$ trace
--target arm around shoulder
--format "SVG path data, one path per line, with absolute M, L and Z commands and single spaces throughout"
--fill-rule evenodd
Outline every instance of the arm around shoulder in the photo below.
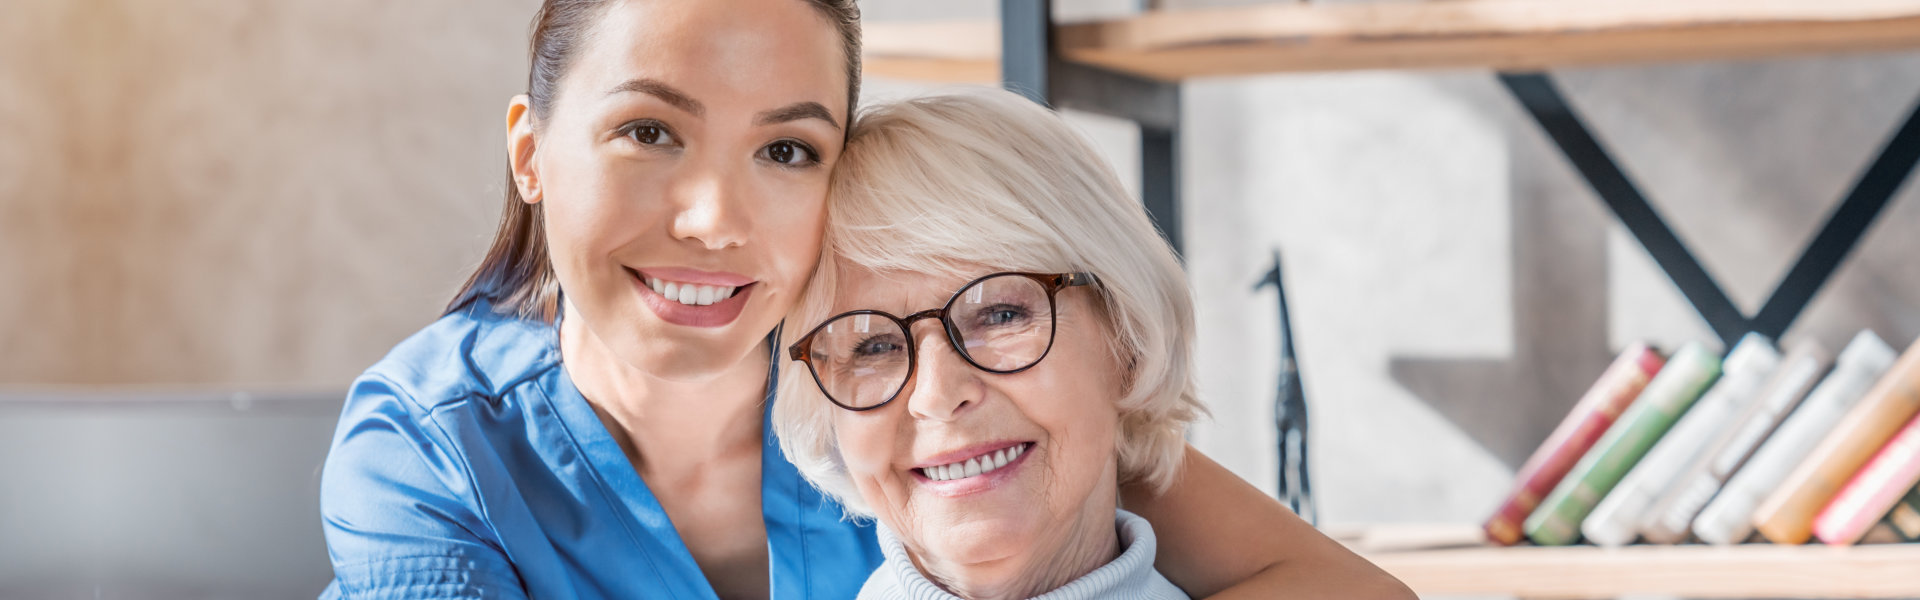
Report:
M 402 390 L 376 377 L 363 377 L 352 389 L 322 471 L 320 504 L 323 528 L 336 578 L 326 597 L 355 598 L 525 598 L 525 592 L 513 566 L 472 499 L 470 477 L 463 459 L 437 440 L 431 423 L 416 413 Z
M 1180 478 L 1162 495 L 1132 485 L 1121 489 L 1124 508 L 1150 520 L 1161 547 L 1154 566 L 1193 597 L 1285 599 L 1330 598 L 1370 600 L 1411 600 L 1417 597 L 1397 579 L 1323 534 L 1280 504 L 1189 445 Z

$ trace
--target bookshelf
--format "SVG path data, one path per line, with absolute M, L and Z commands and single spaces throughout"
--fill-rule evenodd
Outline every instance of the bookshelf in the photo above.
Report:
M 1920 49 L 1920 0 L 1388 0 L 1368 2 L 1275 2 L 1242 7 L 1173 11 L 1149 10 L 1132 17 L 1054 26 L 1049 0 L 1001 0 L 1000 22 L 868 23 L 863 58 L 867 75 L 944 82 L 1000 82 L 1043 103 L 1131 120 L 1141 125 L 1142 201 L 1176 250 L 1182 249 L 1179 190 L 1179 86 L 1182 79 L 1289 72 L 1402 68 L 1488 68 L 1556 144 L 1626 229 L 1640 242 L 1727 348 L 1749 331 L 1779 340 L 1880 214 L 1920 159 L 1920 103 L 1861 172 L 1761 308 L 1751 315 L 1736 306 L 1567 101 L 1545 69 L 1562 66 L 1777 57 L 1811 54 Z
M 1759 543 L 1720 547 L 1700 545 L 1634 545 L 1610 549 L 1591 546 L 1545 547 L 1498 547 L 1486 545 L 1477 526 L 1470 525 L 1403 525 L 1328 532 L 1423 595 L 1506 595 L 1529 598 L 1593 598 L 1629 595 L 1651 595 L 1701 598 L 1920 598 L 1920 579 L 1913 576 L 1920 561 L 1920 543 L 1887 543 L 1840 547 L 1814 545 L 1786 546 Z
M 1192 209 L 1179 199 L 1180 82 L 1193 78 L 1368 69 L 1483 69 L 1493 71 L 1516 102 L 1541 127 L 1616 218 L 1640 242 L 1727 348 L 1749 331 L 1778 340 L 1852 250 L 1920 162 L 1920 101 L 1858 175 L 1759 310 L 1750 314 L 1735 306 L 1558 89 L 1547 70 L 1558 67 L 1785 57 L 1811 54 L 1920 50 L 1920 0 L 1385 0 L 1370 2 L 1288 2 L 1218 9 L 1146 12 L 1123 18 L 1056 26 L 1048 0 L 1001 0 L 998 22 L 868 23 L 863 57 L 867 76 L 941 82 L 1001 83 L 1046 104 L 1131 120 L 1141 127 L 1141 201 L 1177 251 L 1182 248 L 1180 213 Z M 1842 548 L 1756 544 L 1733 546 L 1499 547 L 1487 546 L 1477 525 L 1380 527 L 1332 534 L 1424 595 L 1498 595 L 1534 598 L 1588 598 L 1646 594 L 1699 598 L 1920 598 L 1920 544 L 1871 544 Z
M 1920 3 L 1908 0 L 1693 0 L 1678 3 L 1655 0 L 1391 0 L 1355 3 L 1276 3 L 1219 9 L 1147 12 L 1137 16 L 1056 27 L 1059 53 L 1067 60 L 1164 81 L 1283 72 L 1425 68 L 1480 68 L 1507 71 L 1583 65 L 1773 57 L 1813 53 L 1878 51 L 1920 48 Z M 866 24 L 864 57 L 869 75 L 933 81 L 991 83 L 999 81 L 1000 26 L 991 20 L 946 22 Z

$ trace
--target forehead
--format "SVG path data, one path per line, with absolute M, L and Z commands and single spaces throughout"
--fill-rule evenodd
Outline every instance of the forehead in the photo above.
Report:
M 596 22 L 582 51 L 574 57 L 564 88 L 594 102 L 620 83 L 637 78 L 654 78 L 686 93 L 716 112 L 731 110 L 755 111 L 811 100 L 826 105 L 840 123 L 847 123 L 848 78 L 843 42 L 837 30 L 816 8 L 802 0 L 628 0 L 614 3 Z
M 958 290 L 972 280 L 990 273 L 989 269 L 970 267 L 962 270 L 964 275 L 935 274 L 923 272 L 899 271 L 878 272 L 858 266 L 843 266 L 838 270 L 834 307 L 840 310 L 867 308 L 892 311 L 915 311 L 937 307 L 943 304 Z

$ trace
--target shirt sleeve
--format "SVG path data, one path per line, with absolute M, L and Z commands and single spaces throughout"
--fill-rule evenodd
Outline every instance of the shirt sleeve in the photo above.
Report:
M 379 599 L 523 599 L 527 596 L 520 579 L 474 498 L 471 474 L 463 456 L 441 444 L 429 412 L 420 411 L 397 386 L 376 377 L 366 377 L 354 383 L 322 472 L 320 502 L 324 532 L 336 578 L 322 598 Z

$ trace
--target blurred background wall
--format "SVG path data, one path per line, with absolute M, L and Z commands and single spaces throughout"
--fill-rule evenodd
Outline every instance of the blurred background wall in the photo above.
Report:
M 260 455 L 287 465 L 317 465 L 345 384 L 398 341 L 431 321 L 484 249 L 500 207 L 506 100 L 524 84 L 525 35 L 534 0 L 449 1 L 11 0 L 0 26 L 0 361 L 0 391 L 18 397 L 143 397 L 155 389 L 310 389 L 304 436 L 248 437 L 244 418 L 216 435 L 110 402 L 82 411 L 12 407 L 0 420 L 61 419 L 76 432 L 131 425 L 146 436 L 53 437 L 45 442 L 117 454 L 167 448 L 155 441 L 226 435 L 212 450 L 181 450 L 152 469 L 177 469 L 126 503 L 207 503 L 203 474 L 229 468 L 198 456 Z M 1713 338 L 1683 299 L 1488 72 L 1444 71 L 1288 75 L 1199 81 L 1185 87 L 1184 175 L 1188 260 L 1200 305 L 1201 385 L 1215 417 L 1194 433 L 1197 446 L 1270 492 L 1276 482 L 1271 403 L 1278 359 L 1271 293 L 1251 291 L 1274 246 L 1283 249 L 1305 387 L 1313 412 L 1315 485 L 1324 522 L 1480 521 L 1501 497 L 1513 471 L 1623 344 L 1645 338 L 1670 347 Z M 1753 312 L 1920 92 L 1920 53 L 1558 71 L 1571 100 L 1742 309 Z M 1838 348 L 1856 330 L 1869 327 L 1900 348 L 1920 334 L 1920 193 L 1910 184 L 1790 332 Z M 301 585 L 327 578 L 311 494 L 264 481 L 216 491 L 239 506 L 270 503 L 280 511 L 248 517 L 283 526 L 277 543 L 300 550 Z M 213 578 L 244 569 L 295 569 L 278 562 L 248 567 L 250 540 L 206 535 L 206 524 L 183 520 L 142 536 L 152 550 L 115 553 L 108 564 L 166 568 L 166 551 L 237 557 L 195 567 Z M 60 520 L 38 512 L 115 510 L 111 505 L 29 502 L 56 492 L 15 488 L 0 497 L 0 523 L 57 536 Z M 996 1 L 867 0 L 868 20 L 994 17 Z M 1126 123 L 1072 114 L 1133 184 L 1136 134 Z M 1061 19 L 1124 14 L 1131 0 L 1055 0 Z M 70 482 L 39 467 L 1 461 L 0 481 Z M 873 81 L 871 101 L 934 90 L 916 83 Z M 0 565 L 33 550 L 0 533 Z M 1246 3 L 1240 0 L 1171 0 L 1169 8 Z

